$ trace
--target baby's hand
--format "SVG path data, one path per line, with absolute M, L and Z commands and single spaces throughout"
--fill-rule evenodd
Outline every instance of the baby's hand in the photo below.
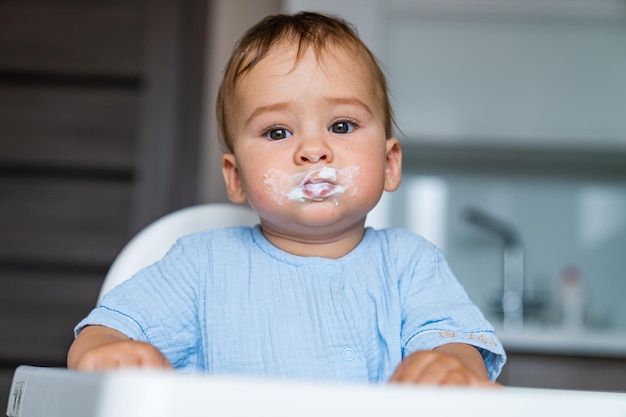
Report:
M 168 369 L 172 367 L 166 357 L 155 347 L 147 343 L 135 341 L 114 330 L 99 326 L 89 326 L 82 331 L 71 346 L 68 356 L 68 368 L 89 371 L 114 369 L 124 367 L 147 367 Z
M 116 342 L 93 348 L 85 352 L 79 360 L 77 364 L 77 369 L 91 371 L 112 369 L 126 367 L 172 368 L 171 364 L 159 350 L 153 346 L 147 343 L 129 340 L 127 341 Z
M 454 344 L 458 346 L 448 346 L 444 349 L 439 348 L 429 351 L 417 351 L 405 358 L 396 369 L 389 382 L 395 383 L 407 383 L 439 385 L 476 386 L 495 387 L 499 385 L 489 381 L 480 355 L 476 349 L 467 345 Z

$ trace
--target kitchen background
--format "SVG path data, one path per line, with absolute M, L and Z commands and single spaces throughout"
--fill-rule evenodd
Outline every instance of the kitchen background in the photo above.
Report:
M 353 22 L 386 69 L 404 151 L 404 183 L 400 190 L 387 196 L 369 220 L 373 226 L 404 226 L 429 238 L 442 249 L 470 296 L 493 322 L 511 358 L 501 380 L 509 384 L 561 388 L 626 390 L 623 359 L 626 355 L 626 305 L 622 300 L 626 284 L 626 1 L 510 1 L 344 0 L 286 1 L 288 10 L 319 9 L 338 14 Z
M 386 69 L 404 151 L 404 182 L 399 192 L 387 195 L 368 220 L 374 226 L 404 226 L 426 236 L 442 248 L 467 291 L 496 325 L 511 359 L 500 381 L 510 385 L 626 391 L 626 234 L 626 0 L 391 0 L 213 0 L 87 0 L 3 0 L 0 7 L 0 392 L 7 392 L 14 367 L 22 363 L 63 367 L 72 327 L 93 305 L 106 270 L 127 239 L 149 222 L 174 209 L 200 202 L 225 201 L 213 115 L 213 102 L 221 70 L 237 37 L 262 16 L 283 10 L 315 9 L 336 13 L 353 22 Z M 506 298 L 510 321 L 502 323 L 502 293 L 505 282 L 512 295 L 523 292 L 524 299 Z M 525 312 L 522 326 L 514 316 L 520 301 Z

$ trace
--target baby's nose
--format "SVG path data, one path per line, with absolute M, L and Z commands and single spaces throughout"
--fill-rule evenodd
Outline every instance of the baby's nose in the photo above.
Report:
M 303 129 L 297 139 L 298 148 L 294 156 L 296 164 L 314 164 L 322 162 L 327 163 L 331 163 L 333 159 L 333 148 L 329 142 L 329 138 L 325 137 L 324 133 L 313 129 L 309 130 Z
M 326 154 L 318 155 L 311 154 L 309 155 L 301 155 L 301 157 L 300 157 L 303 162 L 307 162 L 316 163 L 320 161 L 324 161 L 328 158 Z

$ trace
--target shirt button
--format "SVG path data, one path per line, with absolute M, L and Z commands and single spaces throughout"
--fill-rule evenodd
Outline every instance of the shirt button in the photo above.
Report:
M 324 267 L 324 273 L 328 276 L 330 276 L 335 275 L 336 271 L 336 266 L 331 264 L 329 264 Z
M 342 353 L 342 356 L 345 361 L 351 361 L 356 357 L 356 353 L 354 349 L 350 348 L 345 348 Z

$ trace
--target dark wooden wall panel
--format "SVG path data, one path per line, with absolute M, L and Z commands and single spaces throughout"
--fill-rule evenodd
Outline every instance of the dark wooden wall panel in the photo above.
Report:
M 5 369 L 0 368 L 0 403 L 2 414 L 5 411 L 8 404 L 8 400 L 9 392 L 14 371 L 14 367 L 12 366 Z
M 136 91 L 123 89 L 65 89 L 57 87 L 45 87 L 0 86 L 0 163 L 55 166 L 63 165 L 98 168 L 119 169 L 131 172 L 136 159 L 135 153 L 139 119 L 139 96 Z
M 129 184 L 103 181 L 82 181 L 80 179 L 0 178 L 0 231 L 0 260 L 23 260 L 29 262 L 54 261 L 55 262 L 106 265 L 112 261 L 127 239 L 128 222 L 131 188 Z
M 23 271 L 11 273 L 0 280 L 0 353 L 0 357 L 5 361 L 16 363 L 39 363 L 63 366 L 69 345 L 73 339 L 72 328 L 94 307 L 103 275 L 97 272 L 53 272 L 45 271 L 35 272 Z
M 137 74 L 142 70 L 143 60 L 143 46 L 146 14 L 144 10 L 144 1 L 95 1 L 91 0 L 79 1 L 42 1 L 4 0 L 0 3 L 0 67 L 4 70 L 14 70 L 35 69 L 39 71 L 60 72 L 75 72 L 123 74 Z
M 195 203 L 197 144 L 200 129 L 207 0 L 0 0 L 0 396 L 7 391 L 13 370 L 19 364 L 63 366 L 75 324 L 91 310 L 107 269 L 134 231 L 169 211 Z M 6 398 L 0 398 L 0 411 L 6 408 Z

